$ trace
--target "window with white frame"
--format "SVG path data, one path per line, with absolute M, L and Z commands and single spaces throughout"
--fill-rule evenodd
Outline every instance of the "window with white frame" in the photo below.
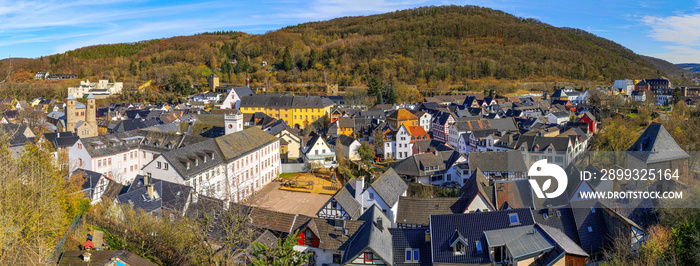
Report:
M 418 248 L 406 248 L 405 251 L 405 262 L 410 263 L 410 262 L 417 263 L 419 262 L 420 258 L 420 253 Z

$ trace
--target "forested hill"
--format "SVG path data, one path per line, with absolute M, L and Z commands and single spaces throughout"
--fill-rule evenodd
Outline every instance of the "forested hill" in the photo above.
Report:
M 371 16 L 339 18 L 327 21 L 306 23 L 281 29 L 261 35 L 253 35 L 237 32 L 218 32 L 125 44 L 105 45 L 87 47 L 64 53 L 18 63 L 28 77 L 36 70 L 78 74 L 85 77 L 100 76 L 130 82 L 153 80 L 167 90 L 185 94 L 192 83 L 205 83 L 208 75 L 214 70 L 227 82 L 242 84 L 246 73 L 250 73 L 254 83 L 297 83 L 336 82 L 343 86 L 366 84 L 369 78 L 375 77 L 391 84 L 404 83 L 427 87 L 449 84 L 457 85 L 486 78 L 519 81 L 572 81 L 579 80 L 609 82 L 615 79 L 656 77 L 663 74 L 652 64 L 633 52 L 615 43 L 580 30 L 554 27 L 533 19 L 524 19 L 496 10 L 471 6 L 442 6 L 418 8 Z

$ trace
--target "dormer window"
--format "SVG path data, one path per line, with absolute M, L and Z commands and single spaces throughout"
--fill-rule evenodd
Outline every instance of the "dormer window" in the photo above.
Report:
M 453 248 L 453 251 L 455 255 L 463 255 L 466 248 L 466 246 L 461 242 L 459 242 L 455 244 Z
M 311 230 L 310 229 L 306 229 L 304 233 L 304 244 L 308 246 L 313 246 L 313 234 Z

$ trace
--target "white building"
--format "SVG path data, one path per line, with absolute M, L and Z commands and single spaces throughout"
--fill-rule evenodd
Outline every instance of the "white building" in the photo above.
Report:
M 569 121 L 570 121 L 570 117 L 569 113 L 565 112 L 551 112 L 545 117 L 547 117 L 549 124 L 554 124 L 561 125 Z
M 35 75 L 35 79 L 48 79 L 50 76 L 50 72 L 48 71 L 37 71 Z
M 246 86 L 247 87 L 235 87 L 231 88 L 219 107 L 219 108 L 224 109 L 239 109 L 241 104 L 241 97 L 250 95 L 254 94 L 250 88 Z
M 252 127 L 241 131 L 189 145 L 164 153 L 145 166 L 141 171 L 144 175 L 158 179 L 192 187 L 197 193 L 229 202 L 240 202 L 248 198 L 279 175 L 281 166 L 278 139 L 256 127 Z
M 70 170 L 73 171 L 79 168 L 101 173 L 115 181 L 124 184 L 129 184 L 139 173 L 140 169 L 162 153 L 174 149 L 206 140 L 202 136 L 180 135 L 162 132 L 134 130 L 125 132 L 80 139 L 68 150 Z
M 340 154 L 342 151 L 342 155 L 352 161 L 357 161 L 361 160 L 358 150 L 361 145 L 359 141 L 351 137 L 343 135 L 339 135 L 336 141 L 336 154 Z
M 419 123 L 419 125 L 426 131 L 424 132 L 429 132 L 431 128 L 433 117 L 431 113 L 418 111 L 414 113 L 418 117 Z
M 313 164 L 320 164 L 324 168 L 336 167 L 336 155 L 334 151 L 322 137 L 316 135 L 308 141 L 302 149 L 302 156 L 304 163 L 308 165 Z
M 631 79 L 625 79 L 623 80 L 615 80 L 613 85 L 613 89 L 614 88 L 618 89 L 621 93 L 629 96 L 634 89 L 635 82 Z
M 68 94 L 72 94 L 75 98 L 82 98 L 84 94 L 92 93 L 95 97 L 100 98 L 105 98 L 111 95 L 121 94 L 123 87 L 123 82 L 108 83 L 108 80 L 100 80 L 96 83 L 92 83 L 88 80 L 84 81 L 81 81 L 79 86 L 73 87 L 68 87 Z

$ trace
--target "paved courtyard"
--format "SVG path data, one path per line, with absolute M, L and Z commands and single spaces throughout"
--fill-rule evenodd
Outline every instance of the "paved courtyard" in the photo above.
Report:
M 311 193 L 287 191 L 279 189 L 282 183 L 274 181 L 268 184 L 245 203 L 249 205 L 275 211 L 296 214 L 303 214 L 309 216 L 315 216 L 319 209 L 330 199 L 331 195 L 313 194 Z

